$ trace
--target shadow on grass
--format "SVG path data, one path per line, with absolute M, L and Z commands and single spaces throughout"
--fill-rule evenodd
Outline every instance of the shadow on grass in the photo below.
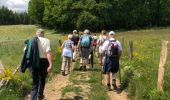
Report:
M 91 69 L 87 69 L 87 70 L 83 72 L 89 71 L 93 71 L 92 72 L 94 71 L 97 72 L 101 72 L 101 69 L 95 68 L 89 68 Z M 84 71 L 79 68 L 74 68 L 73 71 L 77 71 L 81 72 Z
M 61 100 L 84 100 L 83 97 L 79 96 L 74 96 L 74 99 L 58 99 Z

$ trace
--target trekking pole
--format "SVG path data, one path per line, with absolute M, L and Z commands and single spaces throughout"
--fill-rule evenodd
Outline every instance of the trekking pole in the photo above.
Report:
M 93 69 L 93 52 L 91 52 L 91 65 Z
M 101 86 L 102 84 L 102 77 L 103 79 L 102 73 L 103 75 L 102 68 L 102 64 L 101 67 Z
M 119 75 L 120 85 L 122 83 L 121 76 L 121 66 L 119 66 Z

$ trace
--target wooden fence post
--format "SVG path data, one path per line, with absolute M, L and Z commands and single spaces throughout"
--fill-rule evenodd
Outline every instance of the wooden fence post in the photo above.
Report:
M 62 41 L 60 39 L 59 42 L 60 48 L 62 44 Z
M 128 55 L 130 60 L 132 60 L 133 56 L 133 41 L 129 41 L 128 50 Z
M 164 79 L 163 80 L 164 76 L 164 72 L 165 68 L 164 67 L 166 63 L 168 51 L 168 46 L 167 48 L 168 44 L 168 41 L 165 41 L 165 39 L 162 43 L 162 48 L 160 56 L 160 60 L 158 74 L 157 88 L 159 91 L 163 91 Z
M 121 42 L 122 45 L 122 49 L 124 46 L 124 37 L 122 37 L 121 41 L 122 43 Z

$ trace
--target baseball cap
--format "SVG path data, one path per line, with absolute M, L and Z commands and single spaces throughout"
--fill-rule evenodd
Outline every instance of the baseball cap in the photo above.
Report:
M 73 30 L 73 33 L 77 33 L 77 30 Z
M 115 32 L 114 31 L 110 31 L 109 34 L 110 35 L 115 35 Z

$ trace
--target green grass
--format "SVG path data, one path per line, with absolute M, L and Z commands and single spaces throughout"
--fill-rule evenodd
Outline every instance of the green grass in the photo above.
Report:
M 82 89 L 82 93 L 84 91 L 86 94 L 85 94 L 88 99 L 93 100 L 108 100 L 109 98 L 107 94 L 107 90 L 106 87 L 101 84 L 102 77 L 101 76 L 101 70 L 98 63 L 97 64 L 97 60 L 95 57 L 95 62 L 93 70 L 91 67 L 88 71 L 87 71 L 83 73 L 79 70 L 79 60 L 76 62 L 74 70 L 72 71 L 70 76 L 69 79 L 72 82 L 73 86 L 78 85 L 78 86 L 81 85 L 89 85 L 90 87 L 90 91 L 88 91 L 88 93 L 85 92 L 86 91 Z M 68 91 L 63 91 L 65 92 L 61 94 L 63 94 L 66 92 L 75 92 L 76 90 L 76 88 L 67 89 L 69 86 L 65 87 L 64 86 L 63 90 L 67 90 Z M 83 97 L 83 94 L 81 93 L 78 93 L 80 94 L 78 95 Z M 86 79 L 87 75 L 89 78 L 90 79 Z M 80 79 L 78 77 L 79 75 Z M 81 90 L 81 87 L 80 88 Z
M 24 42 L 25 40 L 30 38 L 34 36 L 36 31 L 39 27 L 32 25 L 10 25 L 8 26 L 0 26 L 0 60 L 1 60 L 3 64 L 5 69 L 9 69 L 12 71 L 20 64 L 23 54 L 23 48 L 25 47 Z M 5 100 L 14 100 L 11 98 L 16 98 L 17 100 L 21 99 L 29 93 L 31 89 L 32 80 L 29 73 L 29 72 L 28 68 L 25 73 L 17 72 L 16 76 L 13 78 L 12 79 L 7 87 L 4 88 L 6 89 L 1 89 L 0 95 L 0 99 L 3 98 L 5 98 Z M 54 31 L 45 29 L 45 38 L 46 36 L 49 40 L 50 38 L 51 43 L 53 59 L 53 74 L 57 74 L 59 72 L 61 63 L 57 63 L 60 61 L 61 61 L 61 53 L 60 55 L 57 51 L 58 45 L 58 39 L 62 39 L 62 38 L 60 34 L 51 34 L 56 32 Z M 51 79 L 49 76 L 48 80 Z
M 122 79 L 123 85 L 127 92 L 130 99 L 133 100 L 168 100 L 170 97 L 170 84 L 169 86 L 170 80 L 170 65 L 170 52 L 168 52 L 168 58 L 167 63 L 165 66 L 164 89 L 164 91 L 162 92 L 157 91 L 157 76 L 159 64 L 161 47 L 162 40 L 166 40 L 170 41 L 170 28 L 164 28 L 162 29 L 158 29 L 136 30 L 132 31 L 116 32 L 116 38 L 121 41 L 123 37 L 124 39 L 123 52 L 121 60 L 121 65 Z M 35 32 L 38 27 L 33 25 L 11 25 L 9 26 L 0 26 L 0 60 L 2 60 L 4 67 L 9 69 L 14 70 L 19 63 L 22 57 L 23 51 L 24 46 L 23 41 L 30 38 L 34 36 Z M 14 98 L 19 99 L 23 98 L 24 93 L 29 93 L 31 86 L 31 78 L 28 69 L 25 74 L 17 73 L 16 78 L 12 80 L 7 87 L 0 90 L 0 99 L 11 100 Z M 100 70 L 99 65 L 95 65 L 93 70 L 89 71 L 89 75 L 90 79 L 85 81 L 81 80 L 77 80 L 73 77 L 80 74 L 79 71 L 74 71 L 71 73 L 70 80 L 75 85 L 79 85 L 83 83 L 90 84 L 91 88 L 91 92 L 89 96 L 90 100 L 107 100 L 108 98 L 105 87 L 101 85 L 101 81 Z M 58 39 L 62 39 L 65 37 L 60 34 L 51 34 L 56 32 L 52 30 L 45 29 L 46 33 L 46 37 L 50 39 L 51 41 L 53 57 L 53 75 L 59 72 L 61 65 L 61 54 L 55 52 L 58 45 Z M 129 40 L 133 40 L 134 46 L 134 57 L 131 62 L 128 58 L 128 52 L 127 54 Z M 63 94 L 71 91 L 79 93 L 83 89 L 78 90 L 77 87 L 71 87 L 73 88 L 67 87 L 63 90 Z M 167 49 L 170 50 L 170 45 Z M 77 67 L 80 65 L 77 63 Z M 82 74 L 82 78 L 84 77 Z M 20 79 L 21 81 L 17 80 Z
M 121 42 L 121 38 L 123 37 L 125 42 L 124 43 L 123 54 L 121 60 L 121 65 L 123 76 L 123 83 L 124 87 L 128 87 L 126 89 L 129 95 L 129 98 L 133 100 L 168 100 L 170 91 L 169 83 L 170 81 L 170 75 L 169 77 L 170 72 L 170 68 L 168 67 L 170 64 L 169 60 L 170 56 L 168 56 L 167 64 L 165 66 L 165 73 L 164 82 L 165 80 L 164 88 L 164 92 L 161 92 L 157 91 L 157 79 L 160 56 L 161 46 L 162 40 L 166 40 L 170 41 L 170 30 L 169 28 L 167 29 L 152 29 L 146 30 L 132 31 L 122 32 L 118 32 L 117 37 Z M 128 40 L 132 40 L 134 44 L 134 57 L 132 61 L 129 60 L 127 52 L 128 48 Z M 170 47 L 167 48 L 170 50 Z

